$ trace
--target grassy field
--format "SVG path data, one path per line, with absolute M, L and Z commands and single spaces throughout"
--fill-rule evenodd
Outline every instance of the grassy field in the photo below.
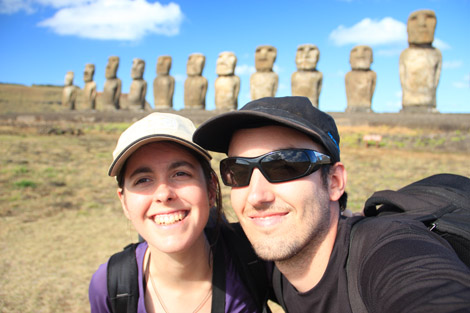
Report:
M 96 125 L 53 125 L 32 127 L 0 126 L 0 256 L 0 312 L 89 312 L 87 293 L 90 277 L 100 264 L 106 261 L 110 255 L 136 239 L 137 235 L 122 213 L 115 191 L 116 187 L 115 181 L 106 175 L 116 140 L 127 124 L 100 124 Z M 386 127 L 339 127 L 342 138 L 342 158 L 348 171 L 349 207 L 354 211 L 360 211 L 366 198 L 376 189 L 395 189 L 413 181 L 435 173 L 446 172 L 470 176 L 467 149 L 452 149 L 452 144 L 470 141 L 469 135 L 456 131 L 445 133 L 440 131 L 401 129 Z M 385 137 L 378 146 L 367 147 L 361 137 L 366 134 L 380 134 Z M 226 213 L 231 220 L 235 220 L 227 196 L 229 191 L 224 187 Z M 218 168 L 217 163 L 222 156 L 215 155 L 214 166 Z

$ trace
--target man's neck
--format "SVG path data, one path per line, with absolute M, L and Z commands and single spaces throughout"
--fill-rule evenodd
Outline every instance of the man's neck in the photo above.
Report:
M 330 218 L 330 225 L 329 230 L 324 239 L 319 245 L 308 245 L 303 250 L 293 257 L 287 260 L 274 262 L 280 271 L 295 288 L 300 292 L 305 292 L 316 286 L 323 276 L 327 268 L 336 238 L 338 224 L 339 214 L 338 210 L 331 210 L 333 211 Z

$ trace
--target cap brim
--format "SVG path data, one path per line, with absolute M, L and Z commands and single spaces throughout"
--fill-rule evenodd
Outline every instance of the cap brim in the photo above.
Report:
M 243 110 L 224 113 L 220 115 L 213 117 L 202 124 L 196 130 L 193 136 L 193 141 L 205 149 L 217 152 L 227 153 L 231 138 L 234 132 L 240 129 L 249 128 L 253 128 L 270 125 L 278 125 L 293 128 L 312 137 L 317 141 L 324 144 L 322 138 L 319 133 L 306 126 L 302 126 L 298 121 L 298 117 L 289 118 L 289 116 L 278 117 L 267 113 L 249 110 Z
M 203 157 L 210 162 L 212 158 L 210 154 L 193 143 L 185 140 L 178 137 L 167 135 L 163 135 L 155 134 L 147 137 L 141 138 L 127 146 L 114 160 L 109 169 L 108 175 L 112 177 L 117 175 L 125 162 L 129 157 L 133 153 L 138 149 L 144 145 L 152 142 L 165 141 L 169 141 L 173 142 L 178 143 L 194 151 Z

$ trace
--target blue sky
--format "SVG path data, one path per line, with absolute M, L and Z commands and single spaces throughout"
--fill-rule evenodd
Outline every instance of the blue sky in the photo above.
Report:
M 148 84 L 147 101 L 153 105 L 153 81 L 156 76 L 156 62 L 159 55 L 171 55 L 174 60 L 170 74 L 176 78 L 174 108 L 178 110 L 184 107 L 183 87 L 186 76 L 186 63 L 189 55 L 197 52 L 206 55 L 206 63 L 203 74 L 209 81 L 205 109 L 214 110 L 214 89 L 216 61 L 220 52 L 233 51 L 238 59 L 236 73 L 241 79 L 239 107 L 249 101 L 249 79 L 254 70 L 254 52 L 258 45 L 274 45 L 278 52 L 274 70 L 279 76 L 279 86 L 276 96 L 287 96 L 291 94 L 290 77 L 296 69 L 295 62 L 296 49 L 301 44 L 310 43 L 318 46 L 321 55 L 316 68 L 323 73 L 323 87 L 320 97 L 320 109 L 327 111 L 344 111 L 346 104 L 344 76 L 350 70 L 349 53 L 353 46 L 365 44 L 373 47 L 374 61 L 371 67 L 377 74 L 377 84 L 371 107 L 375 112 L 398 112 L 401 107 L 401 89 L 398 71 L 399 53 L 407 47 L 406 24 L 409 13 L 421 9 L 433 9 L 438 17 L 434 45 L 442 51 L 443 65 L 437 92 L 437 109 L 444 113 L 470 113 L 470 0 L 398 0 L 262 1 L 208 1 L 92 0 L 0 0 L 0 82 L 26 84 L 51 84 L 62 85 L 67 71 L 75 72 L 74 84 L 83 88 L 83 72 L 86 63 L 94 63 L 96 67 L 94 79 L 101 92 L 105 81 L 105 67 L 109 56 L 116 55 L 120 57 L 118 76 L 122 81 L 122 93 L 128 93 L 131 82 L 130 72 L 133 58 L 141 58 L 147 62 L 144 77 Z

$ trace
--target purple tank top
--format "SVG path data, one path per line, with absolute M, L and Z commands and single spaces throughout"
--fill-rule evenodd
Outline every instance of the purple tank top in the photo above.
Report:
M 225 251 L 226 261 L 226 282 L 225 313 L 252 312 L 257 312 L 256 307 L 252 298 L 246 289 L 234 267 L 232 260 L 228 256 L 227 251 Z M 107 263 L 100 265 L 98 269 L 94 274 L 91 280 L 89 288 L 89 297 L 91 313 L 111 313 L 107 291 Z M 144 300 L 143 271 L 143 262 L 145 253 L 148 246 L 146 242 L 143 242 L 136 247 L 136 256 L 138 267 L 139 292 L 138 309 L 138 313 L 146 313 Z

